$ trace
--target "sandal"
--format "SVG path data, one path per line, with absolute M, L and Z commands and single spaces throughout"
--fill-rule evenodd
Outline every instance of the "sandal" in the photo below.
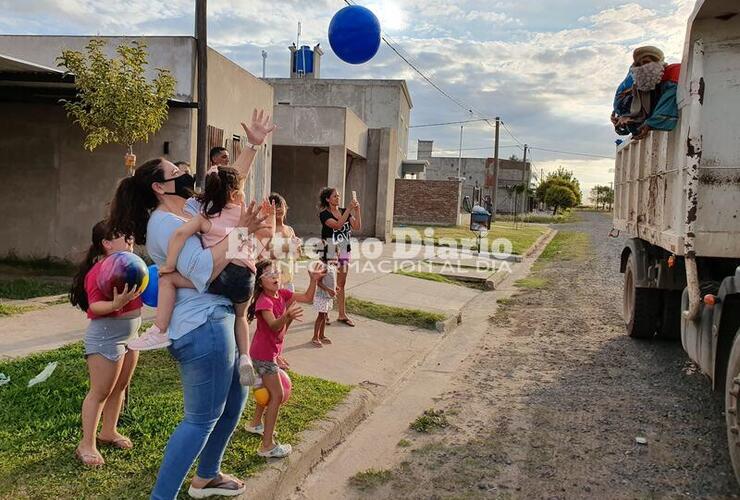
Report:
M 133 442 L 128 438 L 123 436 L 112 440 L 106 440 L 101 438 L 97 438 L 97 442 L 99 445 L 108 446 L 118 449 L 124 450 L 133 449 Z
M 289 455 L 292 451 L 291 445 L 287 444 L 276 444 L 273 448 L 265 452 L 261 451 L 258 451 L 258 456 L 266 458 L 283 458 Z
M 314 345 L 314 347 L 320 348 L 324 346 L 323 345 L 321 341 L 316 339 L 314 339 L 310 342 Z
M 78 447 L 75 451 L 75 458 L 81 462 L 85 466 L 93 468 L 100 467 L 104 465 L 105 461 L 102 456 L 98 453 L 81 453 Z
M 349 318 L 340 318 L 339 317 L 338 322 L 343 323 L 350 327 L 354 327 L 355 325 L 355 323 Z
M 197 488 L 191 485 L 188 490 L 189 496 L 193 498 L 206 498 L 212 496 L 236 496 L 240 495 L 246 491 L 246 486 L 244 482 L 234 477 L 224 474 L 220 474 L 212 479 L 201 488 Z
M 331 339 L 327 337 L 324 337 L 320 339 L 320 343 L 321 342 L 324 344 L 332 344 L 332 343 Z

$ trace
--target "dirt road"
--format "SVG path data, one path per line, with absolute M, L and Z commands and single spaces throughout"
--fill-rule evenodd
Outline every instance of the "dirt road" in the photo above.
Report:
M 446 392 L 434 405 L 448 425 L 425 434 L 409 430 L 400 445 L 409 447 L 400 462 L 396 459 L 383 470 L 359 476 L 354 491 L 358 497 L 383 498 L 578 498 L 731 497 L 738 492 L 726 449 L 721 398 L 709 390 L 709 381 L 695 371 L 677 342 L 643 342 L 626 338 L 621 317 L 621 277 L 617 265 L 622 242 L 605 237 L 611 226 L 607 215 L 582 212 L 582 222 L 557 227 L 565 235 L 559 241 L 570 241 L 558 256 L 538 268 L 525 289 L 497 312 L 479 348 L 463 363 L 452 391 Z M 570 232 L 585 233 L 588 237 L 568 237 Z M 637 444 L 636 437 L 645 438 L 648 444 Z

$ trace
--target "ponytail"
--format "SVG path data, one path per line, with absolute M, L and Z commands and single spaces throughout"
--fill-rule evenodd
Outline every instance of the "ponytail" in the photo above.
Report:
M 232 192 L 242 190 L 242 184 L 244 179 L 234 167 L 219 167 L 207 175 L 203 192 L 196 196 L 202 207 L 202 213 L 204 217 L 211 218 L 219 215 L 230 201 Z
M 87 311 L 89 307 L 89 302 L 85 285 L 86 277 L 89 271 L 100 258 L 106 254 L 103 244 L 103 240 L 110 240 L 114 239 L 114 234 L 111 230 L 110 225 L 105 221 L 100 221 L 92 228 L 92 242 L 88 250 L 85 258 L 80 264 L 78 271 L 74 277 L 72 286 L 69 293 L 69 300 L 72 305 L 79 308 L 83 311 Z
M 247 318 L 250 322 L 256 318 L 256 303 L 264 291 L 262 287 L 261 280 L 262 275 L 271 267 L 272 261 L 268 259 L 259 261 L 256 265 L 255 282 L 253 295 L 247 310 Z
M 110 229 L 113 233 L 132 235 L 136 244 L 142 245 L 146 243 L 146 231 L 150 213 L 158 204 L 157 197 L 151 187 L 152 182 L 163 182 L 164 178 L 161 166 L 163 159 L 157 158 L 146 162 L 136 169 L 133 176 L 127 177 L 120 181 L 110 205 L 109 219 Z

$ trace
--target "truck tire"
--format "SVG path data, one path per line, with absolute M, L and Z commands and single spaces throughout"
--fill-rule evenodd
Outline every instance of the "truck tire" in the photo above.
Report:
M 627 261 L 624 275 L 623 308 L 624 319 L 628 336 L 641 339 L 651 339 L 657 331 L 659 317 L 662 313 L 661 306 L 661 290 L 636 287 L 636 268 L 634 255 L 630 254 Z
M 729 452 L 737 481 L 740 483 L 740 422 L 739 418 L 740 404 L 740 330 L 737 330 L 728 361 L 725 383 L 725 412 Z
M 664 290 L 662 293 L 662 306 L 660 323 L 657 330 L 656 337 L 663 340 L 673 340 L 680 339 L 681 333 L 681 307 L 682 291 L 670 290 Z

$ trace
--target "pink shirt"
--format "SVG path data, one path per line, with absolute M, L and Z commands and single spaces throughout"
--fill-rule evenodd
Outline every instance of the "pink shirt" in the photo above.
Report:
M 97 278 L 100 272 L 101 266 L 103 261 L 101 259 L 89 270 L 85 277 L 85 289 L 88 299 L 88 303 L 92 304 L 96 302 L 109 301 L 112 299 L 107 298 L 99 288 L 97 284 Z M 125 305 L 119 310 L 104 316 L 95 315 L 88 307 L 87 314 L 88 319 L 96 319 L 101 317 L 105 317 L 109 318 L 121 316 L 125 313 L 142 308 L 142 301 L 141 297 L 137 297 Z
M 263 292 L 257 300 L 255 306 L 257 325 L 251 344 L 249 353 L 251 358 L 262 361 L 270 361 L 274 362 L 277 355 L 281 349 L 285 338 L 286 326 L 279 331 L 273 331 L 263 317 L 260 311 L 271 311 L 277 319 L 284 313 L 288 303 L 294 294 L 286 289 L 279 289 L 277 297 L 271 297 Z
M 209 248 L 214 246 L 219 243 L 231 233 L 235 228 L 239 227 L 239 222 L 241 215 L 241 205 L 231 204 L 226 205 L 219 215 L 209 219 L 211 226 L 208 232 L 201 235 L 204 248 Z M 249 268 L 256 273 L 254 254 L 254 238 L 249 238 L 244 246 L 238 249 L 232 251 L 238 251 L 244 254 L 245 258 L 234 259 L 234 262 Z

